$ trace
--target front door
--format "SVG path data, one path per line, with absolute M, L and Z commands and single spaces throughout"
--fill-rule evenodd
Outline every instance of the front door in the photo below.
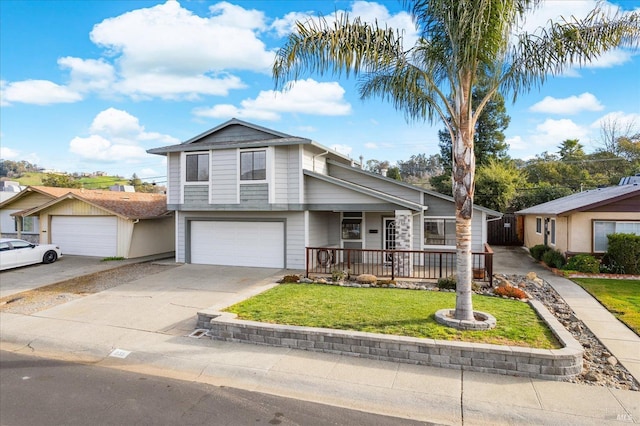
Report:
M 384 231 L 383 236 L 383 246 L 385 250 L 396 250 L 396 227 L 395 218 L 383 218 Z M 385 261 L 390 262 L 392 254 L 385 254 Z

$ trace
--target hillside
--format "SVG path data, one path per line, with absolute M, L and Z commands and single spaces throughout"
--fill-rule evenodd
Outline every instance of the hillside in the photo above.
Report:
M 107 189 L 113 185 L 128 185 L 128 180 L 118 176 L 96 176 L 94 177 L 86 177 L 78 178 L 77 181 L 81 183 L 84 188 L 91 189 Z M 32 185 L 42 185 L 42 178 L 46 177 L 46 173 L 31 172 L 27 172 L 19 178 L 10 178 L 10 180 L 16 181 L 21 185 L 25 186 Z

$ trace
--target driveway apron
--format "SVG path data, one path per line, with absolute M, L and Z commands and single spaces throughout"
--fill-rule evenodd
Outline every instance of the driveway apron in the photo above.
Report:
M 206 308 L 223 308 L 274 285 L 276 280 L 282 276 L 279 269 L 218 266 L 185 264 L 175 268 L 115 287 L 105 291 L 66 303 L 38 313 L 42 317 L 81 322 L 85 324 L 102 325 L 177 335 L 192 331 L 195 327 L 197 311 Z

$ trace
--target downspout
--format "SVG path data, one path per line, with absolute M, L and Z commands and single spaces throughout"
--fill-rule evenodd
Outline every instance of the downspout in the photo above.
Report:
M 316 172 L 316 158 L 318 157 L 327 155 L 329 152 L 328 150 L 323 153 L 317 154 L 312 157 L 313 167 L 313 172 Z

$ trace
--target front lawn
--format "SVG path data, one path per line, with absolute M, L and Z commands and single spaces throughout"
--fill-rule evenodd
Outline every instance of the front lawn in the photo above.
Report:
M 636 334 L 640 335 L 640 280 L 624 280 L 591 278 L 571 278 L 593 296 L 615 316 L 621 321 L 631 328 Z
M 478 295 L 473 296 L 474 309 L 492 314 L 497 318 L 497 328 L 487 331 L 461 331 L 438 324 L 434 317 L 436 310 L 455 307 L 455 294 L 447 292 L 419 291 L 371 288 L 357 288 L 320 285 L 280 284 L 270 290 L 230 307 L 226 311 L 236 313 L 240 319 L 282 324 L 339 329 L 426 338 L 542 348 L 561 348 L 560 344 L 551 331 L 528 304 L 518 301 Z

